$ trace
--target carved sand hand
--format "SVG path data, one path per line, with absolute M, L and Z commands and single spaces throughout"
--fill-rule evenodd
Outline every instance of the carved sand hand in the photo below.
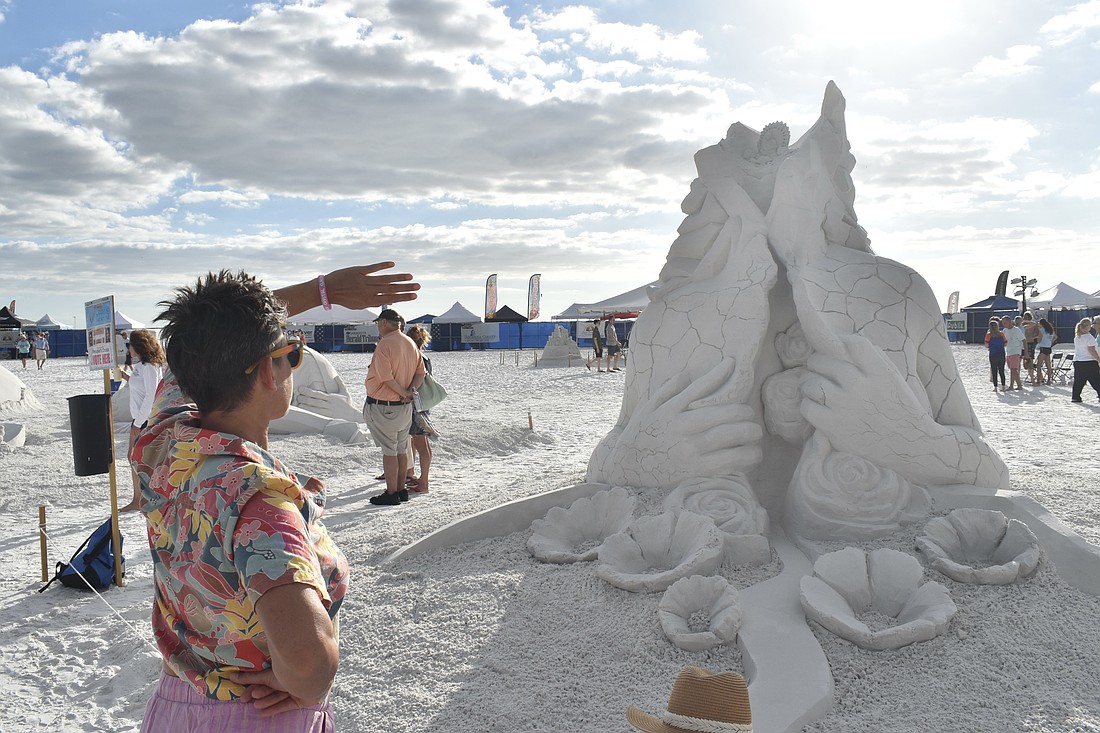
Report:
M 802 382 L 802 413 L 813 426 L 828 438 L 835 448 L 857 455 L 896 472 L 917 484 L 934 485 L 965 483 L 997 487 L 1003 478 L 998 468 L 1003 466 L 974 431 L 959 427 L 939 425 L 917 398 L 896 368 L 881 350 L 864 337 L 853 335 L 837 336 L 848 357 L 816 352 L 806 366 L 813 373 Z
M 661 386 L 644 405 L 639 406 L 623 429 L 603 467 L 612 482 L 627 481 L 633 483 L 642 475 L 650 478 L 643 485 L 666 485 L 693 476 L 722 475 L 750 470 L 762 459 L 759 443 L 764 433 L 751 407 L 735 402 L 732 388 L 735 378 L 736 364 L 734 358 L 728 357 L 695 381 L 684 371 Z

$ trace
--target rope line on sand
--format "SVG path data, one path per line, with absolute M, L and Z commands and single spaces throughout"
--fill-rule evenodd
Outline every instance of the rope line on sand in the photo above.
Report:
M 111 605 L 109 601 L 93 587 L 91 583 L 74 567 L 72 567 L 73 572 L 76 573 L 92 592 L 130 629 L 139 640 L 155 652 L 159 658 L 160 654 L 160 650 L 136 627 L 130 622 L 122 616 L 120 612 Z M 40 527 L 39 530 L 48 540 L 53 541 L 49 534 L 46 533 L 45 529 Z

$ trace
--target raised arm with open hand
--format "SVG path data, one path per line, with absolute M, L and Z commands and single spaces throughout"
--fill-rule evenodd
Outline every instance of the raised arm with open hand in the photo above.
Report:
M 324 276 L 329 302 L 354 310 L 382 306 L 415 299 L 420 286 L 409 273 L 395 273 L 375 274 L 394 267 L 395 262 L 388 261 L 366 265 L 352 266 L 336 270 Z M 287 303 L 288 315 L 292 316 L 322 304 L 318 280 L 314 278 L 307 281 L 275 290 L 275 295 Z

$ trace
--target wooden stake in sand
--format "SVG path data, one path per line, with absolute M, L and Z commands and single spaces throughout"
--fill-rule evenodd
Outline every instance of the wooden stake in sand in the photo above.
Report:
M 110 482 L 110 498 L 112 539 L 114 559 L 114 582 L 119 587 L 123 586 L 121 541 L 118 512 L 117 479 L 115 461 L 114 427 L 111 400 L 111 370 L 120 366 L 120 359 L 125 357 L 117 349 L 116 314 L 114 296 L 107 296 L 85 303 L 86 329 L 89 335 L 88 344 L 88 360 L 91 371 L 102 370 L 104 390 L 107 405 L 105 430 L 110 439 L 110 452 L 108 466 Z
M 110 496 L 110 502 L 112 525 L 112 546 L 114 558 L 114 564 L 115 586 L 123 587 L 123 580 L 121 542 L 119 525 L 118 506 L 117 476 L 114 455 L 113 413 L 110 397 L 112 393 L 110 378 L 111 373 L 109 369 L 103 369 L 103 376 L 105 393 L 108 397 L 108 429 L 111 435 L 111 460 L 109 466 Z
M 529 430 L 533 431 L 533 419 L 532 414 L 530 409 L 529 408 L 528 414 Z
M 45 505 L 39 505 L 38 508 L 41 570 L 41 581 L 46 583 L 49 579 L 48 574 L 47 545 L 47 539 L 45 531 L 46 523 Z

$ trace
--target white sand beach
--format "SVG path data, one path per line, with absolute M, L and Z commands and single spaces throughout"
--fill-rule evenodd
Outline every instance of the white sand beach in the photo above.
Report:
M 451 394 L 433 413 L 442 436 L 435 444 L 431 492 L 399 507 L 373 507 L 367 499 L 379 490 L 380 451 L 372 445 L 342 445 L 319 435 L 273 436 L 272 451 L 297 473 L 322 477 L 330 491 L 326 523 L 351 564 L 353 582 L 341 615 L 341 665 L 333 693 L 338 730 L 359 733 L 544 731 L 577 732 L 630 731 L 623 712 L 629 703 L 656 715 L 663 711 L 675 675 L 685 664 L 742 671 L 742 657 L 734 645 L 706 652 L 682 652 L 666 639 L 655 614 L 660 594 L 631 594 L 598 580 L 589 564 L 541 564 L 526 551 L 527 531 L 431 552 L 387 565 L 390 553 L 457 519 L 514 499 L 582 482 L 589 454 L 617 419 L 627 372 L 600 374 L 582 367 L 535 368 L 532 350 L 501 361 L 497 351 L 433 354 L 435 373 Z M 102 391 L 102 373 L 89 371 L 82 359 L 56 359 L 40 372 L 9 361 L 0 364 L 24 380 L 44 406 L 37 411 L 1 417 L 26 424 L 26 445 L 14 451 L 0 448 L 0 520 L 8 528 L 0 542 L 0 731 L 136 731 L 160 664 L 150 634 L 151 570 L 141 515 L 123 515 L 127 583 L 98 597 L 56 585 L 40 595 L 37 506 L 46 504 L 50 565 L 64 559 L 109 513 L 108 476 L 74 477 L 66 397 Z M 995 587 L 958 584 L 926 568 L 925 577 L 945 584 L 959 609 L 945 635 L 891 652 L 868 652 L 815 627 L 835 676 L 835 707 L 805 730 L 817 732 L 1002 731 L 1100 731 L 1100 600 L 1066 585 L 1045 558 L 1036 574 L 1021 585 Z M 989 382 L 985 349 L 956 345 L 954 354 L 985 433 L 1010 468 L 1012 488 L 1031 496 L 1091 543 L 1100 544 L 1100 460 L 1095 449 L 1100 403 L 1086 390 L 1084 404 L 1071 404 L 1066 383 L 995 394 Z M 370 355 L 341 353 L 327 355 L 358 402 Z M 912 553 L 922 522 L 882 544 Z M 740 586 L 775 568 L 725 569 Z M 130 492 L 129 473 L 120 461 L 120 495 Z M 124 425 L 116 442 L 125 448 Z

